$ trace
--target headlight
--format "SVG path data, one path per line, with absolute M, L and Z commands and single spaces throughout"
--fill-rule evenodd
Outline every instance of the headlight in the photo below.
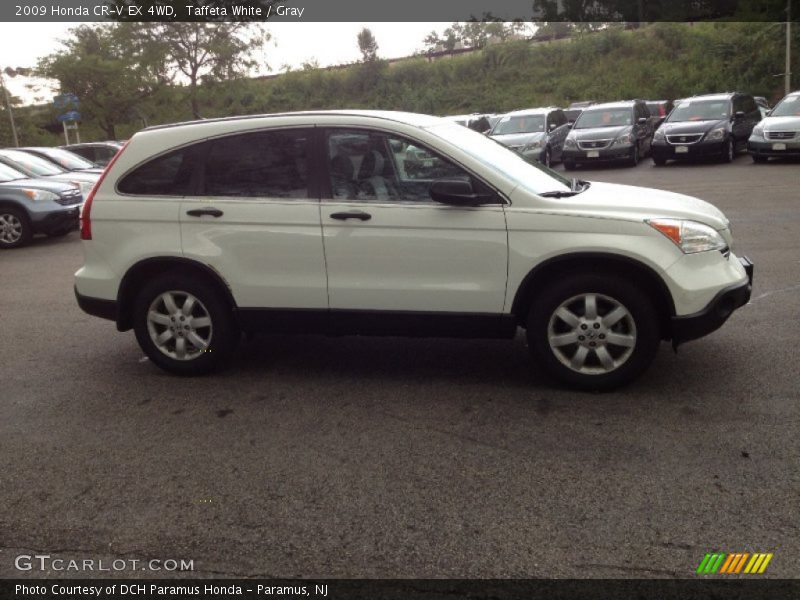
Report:
M 713 141 L 722 140 L 726 134 L 725 128 L 718 128 L 710 131 L 706 136 L 706 141 Z
M 56 201 L 59 197 L 57 194 L 44 190 L 23 188 L 22 190 L 24 194 L 34 201 Z
M 763 138 L 764 136 L 763 124 L 759 124 L 754 127 L 752 131 L 752 137 Z
M 577 146 L 577 145 L 576 141 L 574 137 L 567 137 L 564 146 L 567 148 L 573 148 Z
M 521 150 L 525 152 L 542 148 L 545 144 L 545 140 L 539 140 L 523 146 Z
M 721 250 L 727 247 L 727 243 L 718 231 L 707 225 L 695 221 L 672 219 L 652 219 L 645 222 L 667 237 L 677 245 L 683 253 L 688 254 L 716 250 Z
M 660 128 L 655 131 L 653 140 L 662 140 L 665 138 L 665 134 L 663 129 Z
M 619 145 L 629 145 L 633 143 L 634 139 L 632 133 L 625 133 L 615 139 L 612 145 L 616 146 Z

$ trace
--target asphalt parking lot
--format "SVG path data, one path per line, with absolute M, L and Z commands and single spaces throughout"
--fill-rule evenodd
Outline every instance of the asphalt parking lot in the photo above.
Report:
M 112 323 L 83 315 L 74 300 L 71 277 L 83 260 L 77 233 L 61 239 L 38 239 L 29 247 L 0 254 L 0 577 L 76 575 L 70 572 L 17 572 L 16 555 L 42 553 L 65 558 L 192 559 L 196 576 L 359 577 L 691 577 L 705 552 L 773 552 L 767 577 L 797 577 L 800 573 L 800 435 L 798 323 L 800 304 L 800 163 L 754 164 L 744 155 L 731 164 L 677 165 L 579 170 L 569 176 L 661 188 L 698 196 L 721 207 L 732 221 L 737 253 L 748 255 L 756 264 L 754 297 L 718 333 L 681 347 L 676 356 L 665 343 L 652 369 L 631 387 L 608 395 L 580 394 L 557 387 L 532 365 L 521 335 L 514 342 L 262 336 L 241 345 L 237 367 L 210 378 L 180 379 L 166 375 L 145 360 L 131 332 L 119 334 Z

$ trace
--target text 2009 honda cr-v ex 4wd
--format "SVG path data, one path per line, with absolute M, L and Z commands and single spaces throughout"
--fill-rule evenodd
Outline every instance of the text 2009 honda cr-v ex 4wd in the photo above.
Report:
M 88 199 L 81 218 L 86 263 L 76 274 L 76 298 L 85 312 L 116 321 L 119 331 L 133 330 L 146 355 L 161 368 L 183 375 L 212 371 L 230 358 L 243 331 L 513 338 L 518 327 L 526 328 L 530 350 L 547 372 L 574 388 L 604 390 L 626 383 L 642 373 L 651 362 L 662 339 L 678 344 L 712 332 L 751 297 L 752 263 L 733 254 L 729 222 L 718 209 L 698 199 L 657 190 L 566 179 L 543 167 L 534 165 L 483 135 L 439 118 L 408 113 L 339 111 L 219 119 L 151 128 L 138 133 L 116 157 Z M 429 158 L 419 163 L 420 149 Z

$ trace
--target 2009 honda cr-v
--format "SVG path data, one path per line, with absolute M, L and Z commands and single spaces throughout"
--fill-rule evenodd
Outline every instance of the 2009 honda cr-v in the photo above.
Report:
M 113 161 L 90 196 L 81 216 L 86 262 L 76 274 L 76 298 L 86 312 L 116 321 L 119 331 L 133 329 L 144 352 L 160 367 L 177 374 L 199 374 L 215 369 L 230 358 L 243 330 L 426 336 L 513 337 L 518 327 L 526 328 L 529 349 L 550 374 L 576 388 L 606 390 L 632 380 L 650 364 L 662 339 L 678 344 L 712 332 L 751 297 L 752 263 L 733 254 L 729 222 L 719 210 L 701 200 L 664 191 L 567 179 L 520 156 L 474 131 L 435 117 L 394 112 L 340 111 L 229 118 L 150 128 L 135 135 Z M 408 170 L 406 160 L 422 149 L 429 158 Z

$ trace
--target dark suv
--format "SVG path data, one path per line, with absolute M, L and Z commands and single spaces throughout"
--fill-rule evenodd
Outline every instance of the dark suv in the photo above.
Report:
M 652 151 L 652 157 L 655 165 L 663 165 L 668 160 L 689 160 L 701 158 L 716 158 L 730 163 L 739 149 L 745 145 L 754 127 L 761 119 L 761 114 L 752 95 L 738 92 L 695 96 L 676 101 L 674 108 L 654 136 Z
M 584 110 L 575 122 L 565 142 L 563 156 L 563 161 L 565 169 L 572 169 L 579 163 L 586 163 L 606 161 L 623 161 L 632 166 L 638 164 L 640 157 L 649 152 L 654 131 L 653 120 L 644 100 L 629 100 L 590 106 Z

